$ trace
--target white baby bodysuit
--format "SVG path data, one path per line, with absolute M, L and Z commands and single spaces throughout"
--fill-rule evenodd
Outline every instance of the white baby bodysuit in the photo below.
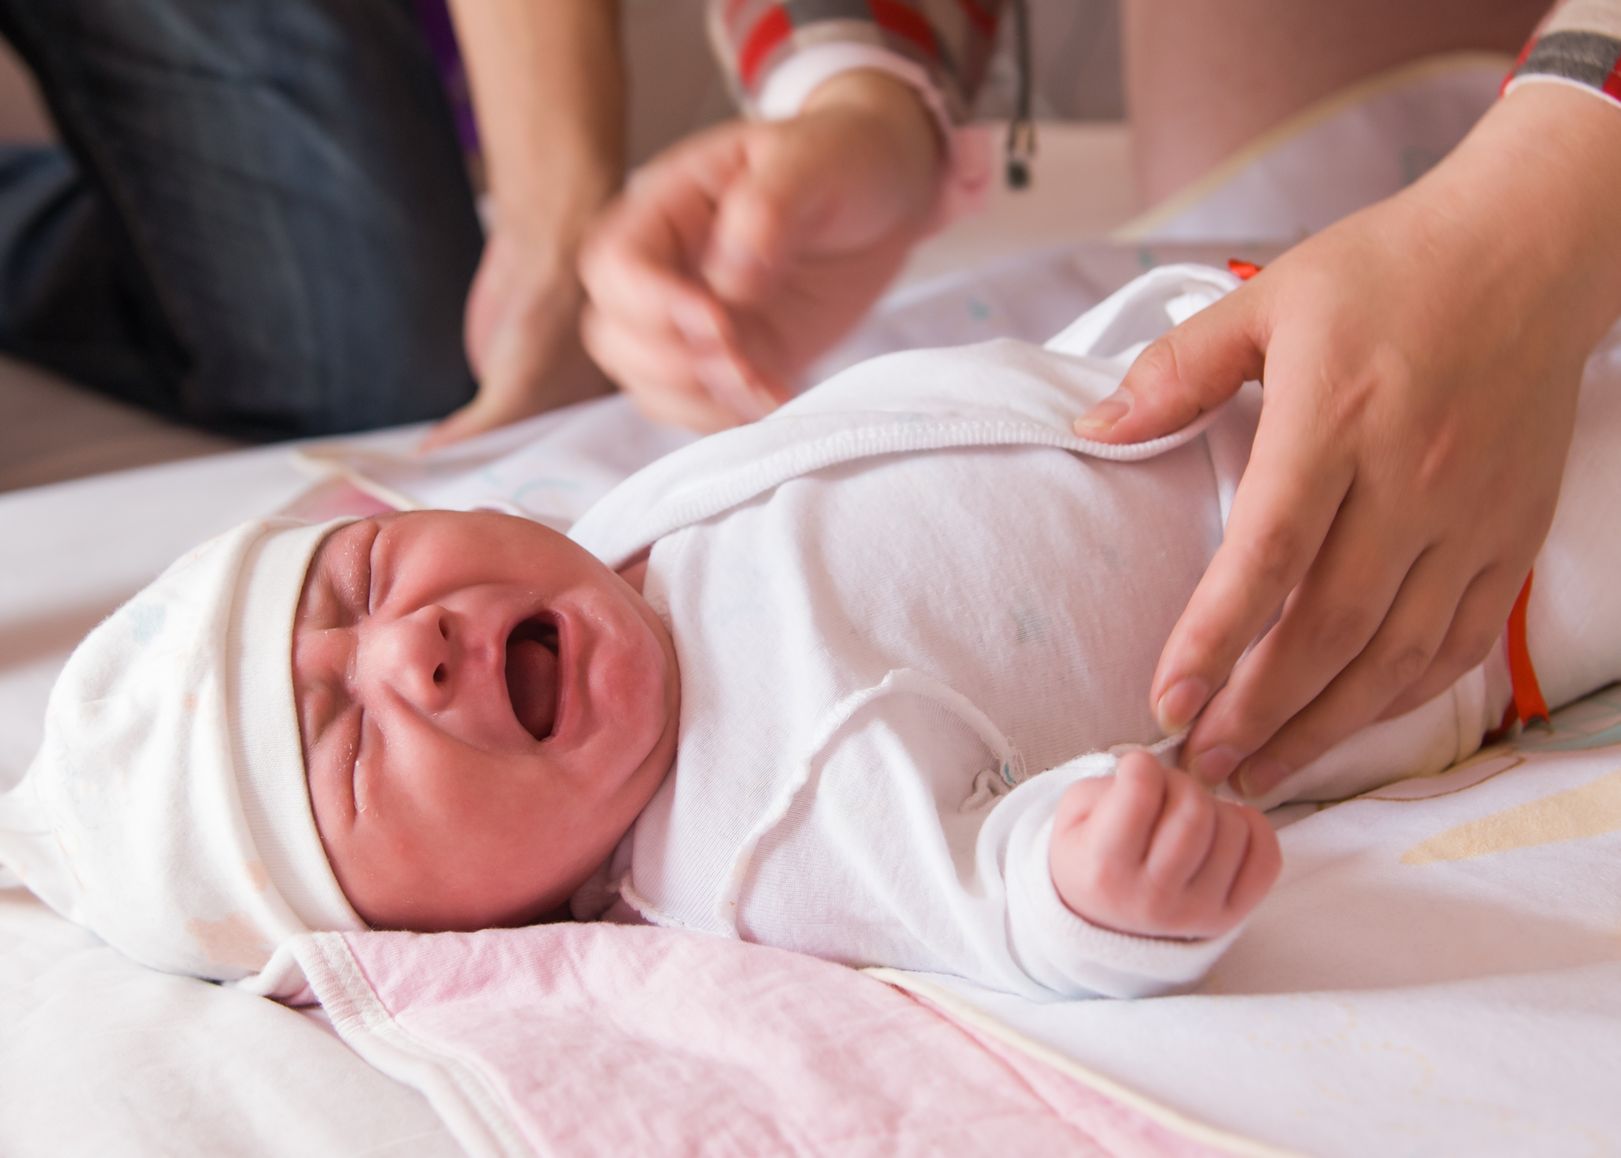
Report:
M 683 684 L 677 762 L 607 869 L 623 900 L 652 922 L 740 937 L 848 963 L 951 973 L 1026 996 L 1138 996 L 1174 990 L 1196 981 L 1232 939 L 1192 942 L 1124 936 L 1092 926 L 1062 904 L 1047 872 L 1051 816 L 1067 785 L 1113 767 L 1100 748 L 1158 740 L 1146 693 L 1159 650 L 1219 542 L 1226 510 L 1253 435 L 1259 400 L 1250 386 L 1227 408 L 1164 440 L 1125 449 L 1083 442 L 1068 431 L 1072 418 L 1113 389 L 1140 344 L 1233 284 L 1224 273 L 1173 266 L 1136 282 L 1042 349 L 1011 342 L 882 357 L 847 371 L 763 422 L 684 449 L 636 476 L 581 519 L 574 537 L 616 567 L 651 545 L 644 595 L 673 630 Z M 1363 734 L 1353 759 L 1334 752 L 1291 784 L 1293 794 L 1343 795 L 1403 774 L 1438 770 L 1474 750 L 1489 721 L 1480 671 L 1421 710 Z M 583 917 L 600 914 L 601 883 L 576 898 Z

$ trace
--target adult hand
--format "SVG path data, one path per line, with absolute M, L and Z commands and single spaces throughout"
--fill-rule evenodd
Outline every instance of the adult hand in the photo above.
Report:
M 432 429 L 423 448 L 446 444 L 606 390 L 608 383 L 584 355 L 577 331 L 583 295 L 576 270 L 580 242 L 590 222 L 618 189 L 623 170 L 624 90 L 618 3 L 610 0 L 450 0 L 458 39 L 466 60 L 488 180 L 492 222 L 464 314 L 464 341 L 478 389 L 473 401 Z
M 1234 498 L 1225 539 L 1164 648 L 1150 694 L 1167 731 L 1195 722 L 1185 750 L 1189 768 L 1206 784 L 1230 777 L 1245 794 L 1261 795 L 1354 730 L 1378 718 L 1407 711 L 1446 689 L 1494 646 L 1549 525 L 1560 486 L 1583 361 L 1621 308 L 1621 215 L 1614 212 L 1613 191 L 1621 177 L 1621 117 L 1587 95 L 1539 84 L 1504 98 L 1448 160 L 1411 189 L 1305 241 L 1243 286 L 1150 346 L 1126 375 L 1119 393 L 1076 424 L 1090 436 L 1127 442 L 1166 433 L 1226 399 L 1247 379 L 1262 380 L 1264 401 L 1251 459 Z
M 912 245 L 924 234 L 945 171 L 938 129 L 914 90 L 883 73 L 857 72 L 836 77 L 818 88 L 799 115 L 780 122 L 731 122 L 673 148 L 640 172 L 588 244 L 581 271 L 590 299 L 582 325 L 586 346 L 600 365 L 653 417 L 707 431 L 756 419 L 785 400 L 806 368 L 861 318 L 895 275 Z
M 1055 814 L 1048 862 L 1056 891 L 1070 910 L 1098 927 L 1140 936 L 1194 939 L 1218 937 L 1236 926 L 1268 892 L 1281 870 L 1281 856 L 1277 837 L 1262 815 L 1249 805 L 1219 800 L 1187 773 L 1166 767 L 1148 753 L 1136 752 L 1123 756 L 1114 775 L 1077 782 L 1066 791 Z
M 580 227 L 528 231 L 496 224 L 490 234 L 468 298 L 464 326 L 467 355 L 479 387 L 473 400 L 435 426 L 423 441 L 423 450 L 448 444 L 556 407 L 609 391 L 611 385 L 585 353 L 579 337 L 579 319 L 584 296 L 574 268 Z

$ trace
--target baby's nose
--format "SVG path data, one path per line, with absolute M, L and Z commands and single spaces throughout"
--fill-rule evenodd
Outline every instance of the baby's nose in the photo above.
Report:
M 451 693 L 452 648 L 448 618 L 442 609 L 430 605 L 403 617 L 383 622 L 373 622 L 362 630 L 357 674 L 363 683 L 382 683 L 423 710 L 433 711 L 444 707 Z

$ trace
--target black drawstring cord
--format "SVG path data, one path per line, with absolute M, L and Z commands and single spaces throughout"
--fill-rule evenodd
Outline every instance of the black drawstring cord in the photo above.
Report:
M 1012 0 L 1017 78 L 1016 108 L 1009 129 L 1005 147 L 1007 185 L 1014 190 L 1027 188 L 1031 180 L 1030 162 L 1036 151 L 1036 136 L 1032 113 L 1032 72 L 1028 0 Z

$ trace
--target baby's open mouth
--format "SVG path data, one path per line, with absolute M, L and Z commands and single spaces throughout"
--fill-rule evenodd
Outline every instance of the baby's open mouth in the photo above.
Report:
M 514 712 L 521 725 L 537 740 L 543 741 L 549 738 L 555 726 L 561 680 L 557 628 L 550 619 L 533 618 L 521 621 L 508 637 L 505 664 L 506 683 Z

